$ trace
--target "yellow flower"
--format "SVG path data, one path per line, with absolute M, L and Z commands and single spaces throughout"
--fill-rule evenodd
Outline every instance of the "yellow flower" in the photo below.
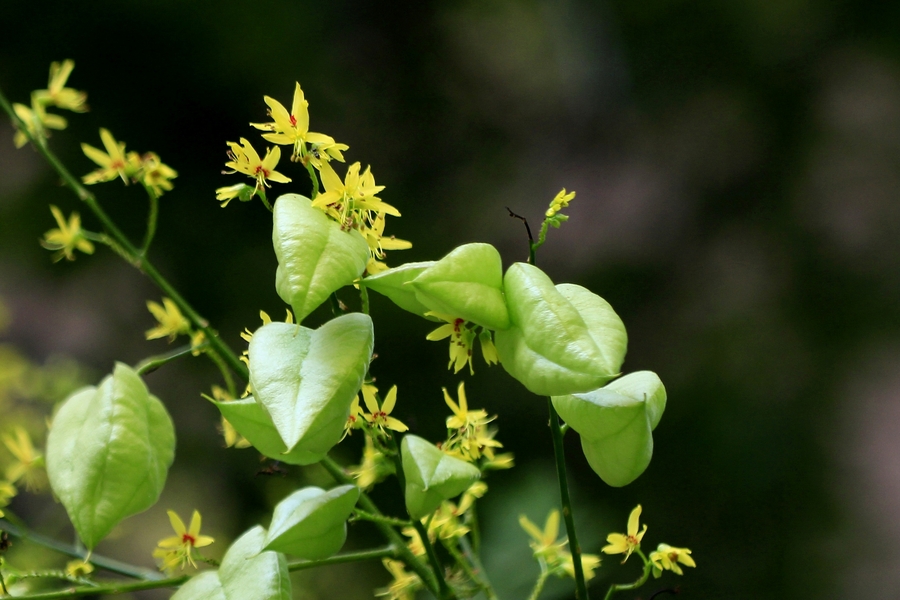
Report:
M 80 144 L 84 154 L 102 168 L 85 175 L 82 179 L 87 185 L 103 182 L 112 181 L 118 177 L 127 184 L 137 171 L 137 167 L 129 161 L 126 155 L 124 142 L 117 142 L 110 132 L 104 128 L 100 128 L 100 136 L 106 152 L 84 143 Z
M 400 561 L 388 559 L 383 559 L 383 564 L 388 571 L 392 575 L 393 580 L 389 586 L 381 589 L 376 592 L 375 596 L 387 598 L 389 600 L 415 600 L 416 591 L 422 588 L 422 583 L 420 578 L 416 575 L 405 571 L 404 563 Z
M 44 105 L 53 105 L 57 107 L 75 112 L 86 112 L 88 108 L 85 103 L 87 96 L 85 92 L 65 87 L 68 78 L 74 68 L 74 60 L 66 60 L 61 63 L 51 62 L 48 89 L 35 91 L 33 96 L 36 101 Z
M 380 407 L 376 398 L 377 388 L 371 385 L 364 385 L 362 389 L 363 400 L 367 409 L 369 410 L 369 414 L 364 414 L 364 416 L 371 426 L 385 433 L 385 429 L 390 429 L 399 432 L 407 431 L 408 427 L 396 418 L 389 416 L 395 407 L 397 396 L 397 386 L 395 385 L 390 389 Z
M 425 315 L 435 316 L 447 322 L 427 335 L 426 340 L 437 341 L 450 337 L 450 344 L 448 369 L 453 368 L 456 374 L 468 363 L 471 374 L 474 374 L 472 359 L 474 341 L 476 336 L 474 331 L 465 320 L 436 312 L 430 311 Z
M 583 574 L 586 581 L 590 581 L 595 575 L 595 570 L 600 564 L 601 560 L 599 556 L 592 554 L 582 553 L 581 558 Z M 574 560 L 571 553 L 566 552 L 561 565 L 562 570 L 571 578 L 575 579 L 574 564 Z
M 246 138 L 240 138 L 240 143 L 227 142 L 230 149 L 228 155 L 231 160 L 225 163 L 226 167 L 233 169 L 232 173 L 240 172 L 256 180 L 255 191 L 261 191 L 263 187 L 270 187 L 269 182 L 287 183 L 292 180 L 275 170 L 281 156 L 281 150 L 277 146 L 267 149 L 265 157 L 261 159 L 256 151 Z
M 559 530 L 559 511 L 553 510 L 548 516 L 543 531 L 524 516 L 520 516 L 520 525 L 532 538 L 530 545 L 534 552 L 534 557 L 544 561 L 549 571 L 559 577 L 565 576 L 574 577 L 574 560 L 570 552 L 564 549 L 568 544 L 567 540 L 557 541 Z M 600 558 L 592 554 L 581 554 L 581 561 L 585 579 L 587 582 L 595 576 L 594 570 L 600 563 Z
M 83 577 L 93 572 L 95 567 L 85 560 L 74 560 L 69 562 L 68 562 L 65 569 L 67 574 L 72 577 Z
M 153 553 L 154 557 L 162 559 L 162 569 L 170 570 L 179 565 L 183 569 L 187 563 L 196 568 L 193 556 L 193 549 L 207 546 L 215 542 L 212 537 L 200 535 L 201 521 L 201 514 L 196 509 L 193 513 L 189 528 L 185 528 L 184 523 L 174 511 L 168 510 L 168 514 L 171 525 L 177 535 L 158 541 L 158 547 Z
M 92 242 L 86 238 L 81 228 L 79 214 L 73 211 L 67 223 L 60 210 L 51 204 L 50 209 L 59 228 L 47 231 L 40 243 L 44 248 L 57 251 L 53 258 L 54 262 L 64 258 L 71 261 L 75 259 L 74 249 L 88 254 L 93 254 L 94 246 Z
M 252 199 L 255 194 L 255 188 L 244 183 L 241 183 L 230 186 L 220 187 L 215 190 L 216 194 L 216 199 L 221 202 L 221 207 L 224 208 L 233 199 L 238 198 L 241 202 L 246 202 Z
M 48 129 L 63 130 L 67 125 L 66 119 L 58 115 L 47 113 L 43 105 L 39 103 L 33 103 L 31 108 L 15 102 L 12 107 L 20 120 L 24 122 L 27 134 L 19 129 L 14 136 L 14 145 L 19 149 L 28 143 L 29 138 L 49 137 Z
M 223 435 L 227 448 L 233 447 L 239 449 L 250 447 L 252 445 L 247 439 L 240 435 L 229 421 L 221 415 L 220 430 Z M 215 384 L 212 388 L 212 399 L 221 402 L 227 402 L 233 399 L 227 391 Z M 204 395 L 205 398 L 210 399 L 209 397 Z
M 326 160 L 336 158 L 343 162 L 342 150 L 349 149 L 345 144 L 336 144 L 332 137 L 324 134 L 309 131 L 309 119 L 308 104 L 299 83 L 295 83 L 295 88 L 291 110 L 289 113 L 280 102 L 268 96 L 264 96 L 264 101 L 269 107 L 269 114 L 274 122 L 266 123 L 250 123 L 252 127 L 272 133 L 263 134 L 263 138 L 270 142 L 281 145 L 293 145 L 292 160 L 300 160 L 306 155 L 305 143 L 316 144 L 315 161 Z
M 351 403 L 350 412 L 344 427 L 344 432 L 340 441 L 352 433 L 352 430 L 362 427 L 364 422 L 365 414 L 359 406 L 359 396 L 357 395 Z
M 473 429 L 478 425 L 483 425 L 488 423 L 494 419 L 489 419 L 485 410 L 481 409 L 470 411 L 468 409 L 464 386 L 464 382 L 460 382 L 458 388 L 457 393 L 459 400 L 459 404 L 453 401 L 446 388 L 442 388 L 444 396 L 445 402 L 454 414 L 447 418 L 446 424 L 448 429 Z
M 159 322 L 157 326 L 145 332 L 146 339 L 149 340 L 168 337 L 170 342 L 174 340 L 178 334 L 190 334 L 190 323 L 181 313 L 178 307 L 171 299 L 164 297 L 162 306 L 155 302 L 151 301 L 147 301 L 147 308 Z
M 555 197 L 551 202 L 545 214 L 546 217 L 553 217 L 562 209 L 568 207 L 570 201 L 575 198 L 576 192 L 571 192 L 567 194 L 564 187 Z
M 348 473 L 357 480 L 357 486 L 364 490 L 367 490 L 394 472 L 394 467 L 390 460 L 381 453 L 375 446 L 371 437 L 366 436 L 361 465 L 349 468 Z
M 177 172 L 168 166 L 162 163 L 158 155 L 152 152 L 147 152 L 139 159 L 140 168 L 138 179 L 146 186 L 152 190 L 157 197 L 161 196 L 164 191 L 169 191 L 173 189 L 173 185 L 170 180 L 177 177 Z
M 8 482 L 13 484 L 21 479 L 24 483 L 27 490 L 32 491 L 39 491 L 45 485 L 45 479 L 41 470 L 44 464 L 43 456 L 35 450 L 29 435 L 23 427 L 16 426 L 14 436 L 7 434 L 3 436 L 2 441 L 9 451 L 17 460 L 6 469 L 5 477 Z
M 602 548 L 602 552 L 609 554 L 615 554 L 626 553 L 623 564 L 633 551 L 640 547 L 640 543 L 647 529 L 647 524 L 639 533 L 639 519 L 642 509 L 639 504 L 630 514 L 627 527 L 627 534 L 613 533 L 607 536 L 608 545 Z
M 661 543 L 656 550 L 650 554 L 649 558 L 653 566 L 653 573 L 655 577 L 660 577 L 662 570 L 670 570 L 679 575 L 683 573 L 678 563 L 691 567 L 697 567 L 691 556 L 691 551 L 686 548 L 680 548 L 674 547 Z

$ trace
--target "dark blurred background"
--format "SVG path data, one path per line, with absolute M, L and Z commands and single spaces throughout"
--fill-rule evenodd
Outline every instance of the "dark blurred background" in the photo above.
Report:
M 614 0 L 401 2 L 24 2 L 6 0 L 0 49 L 0 84 L 11 100 L 27 103 L 30 90 L 45 87 L 49 62 L 72 57 L 77 65 L 69 85 L 89 92 L 90 113 L 70 116 L 70 130 L 54 134 L 50 144 L 77 175 L 94 169 L 78 143 L 99 146 L 98 127 L 107 127 L 132 150 L 155 151 L 180 174 L 164 198 L 152 260 L 236 349 L 242 327 L 257 327 L 260 308 L 279 318 L 284 308 L 274 291 L 269 213 L 258 203 L 217 206 L 213 190 L 242 180 L 222 173 L 227 141 L 244 136 L 263 146 L 248 122 L 265 121 L 264 94 L 288 104 L 297 80 L 310 103 L 311 127 L 349 145 L 348 160 L 371 164 L 384 199 L 404 213 L 387 231 L 414 242 L 414 249 L 389 254 L 389 264 L 438 258 L 459 244 L 477 240 L 497 245 L 507 264 L 528 256 L 524 231 L 505 206 L 537 223 L 559 188 L 578 191 L 562 231 L 552 231 L 538 261 L 555 281 L 582 284 L 611 301 L 630 331 L 626 370 L 655 369 L 669 388 L 669 406 L 655 435 L 654 462 L 637 482 L 620 490 L 607 487 L 589 470 L 574 432 L 566 440 L 582 546 L 597 553 L 609 531 L 622 531 L 630 508 L 642 503 L 649 547 L 661 542 L 692 548 L 698 567 L 622 598 L 645 598 L 662 586 L 680 584 L 682 598 L 900 598 L 900 245 L 900 4 L 880 2 Z M 54 225 L 47 204 L 81 212 L 87 229 L 100 227 L 31 148 L 15 150 L 5 118 L 0 145 L 0 293 L 14 319 L 4 338 L 38 362 L 64 354 L 85 365 L 95 383 L 119 360 L 132 364 L 167 347 L 143 338 L 153 323 L 144 301 L 161 297 L 148 281 L 106 250 L 56 265 L 37 240 Z M 401 386 L 396 414 L 426 438 L 439 439 L 447 412 L 439 389 L 465 379 L 470 403 L 498 414 L 499 438 L 517 457 L 518 468 L 491 476 L 483 510 L 487 568 L 504 598 L 525 598 L 538 573 L 517 515 L 541 523 L 557 499 L 545 405 L 497 368 L 476 361 L 476 377 L 446 371 L 446 344 L 425 341 L 430 325 L 373 296 L 378 381 Z M 273 504 L 300 484 L 331 484 L 321 471 L 292 469 L 286 478 L 260 476 L 255 452 L 221 448 L 217 411 L 200 397 L 217 378 L 212 366 L 198 359 L 164 368 L 146 379 L 176 417 L 178 455 L 160 505 L 128 521 L 98 550 L 150 566 L 155 540 L 170 534 L 164 509 L 199 510 L 220 554 L 243 529 L 266 520 Z M 366 598 L 389 579 L 378 564 L 296 573 L 295 598 Z M 105 208 L 137 238 L 147 209 L 141 189 L 112 183 L 94 188 Z M 22 496 L 12 506 L 40 530 L 66 539 L 65 517 L 48 498 Z M 609 583 L 634 580 L 639 566 L 607 557 L 591 590 L 599 598 Z M 304 172 L 285 161 L 281 170 L 296 181 L 274 191 L 309 192 Z M 353 525 L 348 549 L 379 543 L 369 527 Z M 335 451 L 344 464 L 357 461 L 361 440 L 356 436 Z M 375 497 L 397 512 L 393 482 Z M 545 597 L 567 598 L 572 585 L 556 581 Z

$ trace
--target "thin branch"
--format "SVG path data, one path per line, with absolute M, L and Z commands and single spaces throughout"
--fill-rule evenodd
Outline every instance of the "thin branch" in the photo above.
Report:
M 84 560 L 88 557 L 88 552 L 84 549 L 78 549 L 73 546 L 29 530 L 24 527 L 11 523 L 7 520 L 0 520 L 0 529 L 5 530 L 15 537 L 46 547 L 67 556 Z M 154 570 L 144 568 L 132 565 L 96 554 L 90 554 L 90 563 L 108 571 L 133 578 L 151 581 L 162 580 L 163 576 Z
M 588 600 L 588 594 L 585 582 L 580 547 L 577 538 L 571 501 L 569 493 L 562 432 L 558 415 L 549 397 L 547 401 L 549 410 L 550 420 L 549 424 L 553 441 L 563 514 L 566 525 L 570 550 L 572 554 L 576 588 L 575 600 Z
M 433 594 L 437 596 L 439 588 L 435 576 L 408 548 L 405 541 L 397 531 L 391 526 L 383 523 L 375 522 L 374 524 L 386 539 L 397 548 L 399 558 L 416 573 Z M 341 466 L 332 459 L 326 456 L 320 463 L 338 483 L 356 485 L 355 481 L 345 473 Z M 367 512 L 377 515 L 383 515 L 378 508 L 365 492 L 361 492 L 359 503 Z
M 231 369 L 244 379 L 248 379 L 248 371 L 237 355 L 209 326 L 208 321 L 198 314 L 157 270 L 147 258 L 143 256 L 100 206 L 95 196 L 69 171 L 49 148 L 45 139 L 33 137 L 0 89 L 0 107 L 9 115 L 15 127 L 24 133 L 62 179 L 65 184 L 85 203 L 101 223 L 115 245 L 119 254 L 151 279 L 161 291 L 175 302 L 181 311 L 195 326 L 203 331 L 211 345 L 226 361 Z

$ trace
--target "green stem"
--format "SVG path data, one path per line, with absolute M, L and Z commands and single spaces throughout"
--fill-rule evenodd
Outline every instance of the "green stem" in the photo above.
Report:
M 186 345 L 175 349 L 167 353 L 152 356 L 143 360 L 132 368 L 140 375 L 144 375 L 152 372 L 172 361 L 187 355 L 191 354 L 194 349 L 191 345 Z M 197 348 L 204 347 L 202 345 Z
M 412 519 L 413 525 L 420 537 L 438 584 L 439 591 L 441 599 L 451 598 L 455 598 L 455 594 L 450 589 L 444 577 L 443 569 L 433 545 L 430 540 L 427 533 L 427 528 L 417 519 Z M 389 431 L 390 435 L 388 439 L 391 451 L 389 455 L 394 464 L 396 474 L 401 491 L 405 490 L 406 485 L 402 462 L 402 458 L 393 431 Z M 434 514 L 430 516 L 433 518 Z
M 615 593 L 619 591 L 624 591 L 633 590 L 638 588 L 645 584 L 648 579 L 652 569 L 652 564 L 638 547 L 635 551 L 641 558 L 645 562 L 641 576 L 635 581 L 629 584 L 615 584 L 611 585 L 604 598 L 604 600 L 610 600 Z
M 151 581 L 144 581 L 128 583 L 122 582 L 86 587 L 18 596 L 16 598 L 32 600 L 52 600 L 90 596 L 101 597 L 105 595 L 112 595 L 128 593 L 137 591 L 170 587 L 177 587 L 190 580 L 190 575 L 176 577 Z
M 420 537 L 433 572 L 435 572 L 438 583 L 440 598 L 444 599 L 455 597 L 446 582 L 443 572 L 443 568 L 438 558 L 435 550 L 429 539 L 427 530 L 423 524 L 418 520 L 414 520 L 413 525 Z
M 553 442 L 563 515 L 566 525 L 570 550 L 572 554 L 576 588 L 575 600 L 588 600 L 588 595 L 584 577 L 580 546 L 578 542 L 575 527 L 573 511 L 569 493 L 562 432 L 558 415 L 549 397 L 547 400 L 549 411 L 551 435 Z
M 158 216 L 158 197 L 151 187 L 145 186 L 149 199 L 149 211 L 144 241 L 141 248 L 140 256 L 145 256 L 147 253 L 155 235 Z
M 370 314 L 370 310 L 369 299 L 367 288 L 361 281 L 359 287 L 361 303 L 361 311 L 365 314 Z
M 0 569 L 0 590 L 4 595 L 8 596 L 10 594 L 9 593 L 6 587 L 5 581 L 3 576 L 2 569 Z
M 541 593 L 548 578 L 550 573 L 545 563 L 541 559 L 540 563 L 541 569 L 541 573 L 528 599 L 529 600 L 537 600 Z
M 381 515 L 372 514 L 357 508 L 354 512 L 355 517 L 360 520 L 383 523 L 395 527 L 407 527 L 412 525 L 412 521 L 398 519 Z
M 99 205 L 95 196 L 82 185 L 50 150 L 43 138 L 33 138 L 24 124 L 18 117 L 5 96 L 0 89 L 0 107 L 10 116 L 14 125 L 26 135 L 63 181 L 89 208 L 101 223 L 122 256 L 131 264 L 151 279 L 161 291 L 175 302 L 183 314 L 198 328 L 204 332 L 212 347 L 218 351 L 232 370 L 245 379 L 249 378 L 247 368 L 240 360 L 237 354 L 220 339 L 215 331 L 210 328 L 208 322 L 194 310 L 156 269 L 148 259 L 142 255 Z
M 386 539 L 397 549 L 398 557 L 410 568 L 415 572 L 434 595 L 438 595 L 438 586 L 436 578 L 429 570 L 408 548 L 404 539 L 392 526 L 383 523 L 373 522 Z M 320 463 L 338 483 L 355 485 L 355 481 L 345 473 L 343 469 L 332 458 L 326 457 Z M 383 516 L 378 508 L 365 492 L 361 492 L 359 502 L 363 509 L 372 514 Z
M 314 200 L 319 194 L 319 182 L 313 165 L 308 162 L 305 165 L 310 177 L 312 185 L 311 198 Z
M 169 587 L 177 587 L 185 583 L 191 577 L 186 575 L 177 577 L 130 583 L 114 583 L 42 593 L 25 595 L 16 597 L 31 600 L 50 600 L 88 596 L 97 596 L 121 594 L 137 591 Z M 320 560 L 292 562 L 287 565 L 289 571 L 297 571 L 324 566 L 392 557 L 397 556 L 397 549 L 393 545 L 387 547 L 364 551 L 341 554 Z
M 258 195 L 262 201 L 269 212 L 274 212 L 273 208 L 267 199 L 264 189 L 263 190 L 261 186 L 258 191 Z
M 24 527 L 11 523 L 7 520 L 0 520 L 0 529 L 4 530 L 16 537 L 48 548 L 67 556 L 84 560 L 88 558 L 88 552 L 83 549 L 78 549 L 70 545 L 31 531 Z M 122 575 L 138 579 L 153 581 L 161 580 L 162 576 L 156 571 L 135 566 L 95 554 L 90 554 L 90 562 L 95 566 Z
M 288 571 L 298 571 L 316 567 L 386 558 L 394 558 L 398 556 L 399 552 L 397 546 L 390 545 L 382 548 L 356 552 L 350 552 L 315 561 L 301 561 L 288 563 Z

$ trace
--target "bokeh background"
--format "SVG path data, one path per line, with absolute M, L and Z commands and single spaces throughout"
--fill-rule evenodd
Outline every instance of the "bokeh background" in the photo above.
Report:
M 237 349 L 242 328 L 257 326 L 260 308 L 279 316 L 284 308 L 274 291 L 269 215 L 259 203 L 217 206 L 213 189 L 240 181 L 222 173 L 227 140 L 257 136 L 247 122 L 265 120 L 264 93 L 287 103 L 298 80 L 310 101 L 312 127 L 350 145 L 348 160 L 371 164 L 384 198 L 404 213 L 388 230 L 416 245 L 389 257 L 390 264 L 435 258 L 468 241 L 497 245 L 507 264 L 528 256 L 523 228 L 505 206 L 539 223 L 544 207 L 561 187 L 577 191 L 569 222 L 540 250 L 540 264 L 556 281 L 582 284 L 610 300 L 630 330 L 626 370 L 655 369 L 667 385 L 670 403 L 655 436 L 654 462 L 635 484 L 609 489 L 589 470 L 574 432 L 566 439 L 582 545 L 597 553 L 609 531 L 622 531 L 629 509 L 641 502 L 650 547 L 661 541 L 692 548 L 699 568 L 621 596 L 647 598 L 657 588 L 679 584 L 682 598 L 897 598 L 900 593 L 900 40 L 900 9 L 895 3 L 737 0 L 554 1 L 330 2 L 95 1 L 82 3 L 5 1 L 0 53 L 0 86 L 13 101 L 27 102 L 29 90 L 45 86 L 48 63 L 70 57 L 78 64 L 69 84 L 89 92 L 90 113 L 70 117 L 70 130 L 54 135 L 51 145 L 76 174 L 93 169 L 78 143 L 99 144 L 98 127 L 107 127 L 131 149 L 155 151 L 179 172 L 175 190 L 165 195 L 152 260 Z M 12 322 L 1 339 L 38 364 L 65 355 L 80 363 L 85 380 L 96 383 L 119 360 L 131 364 L 166 349 L 165 341 L 145 342 L 143 332 L 154 324 L 144 301 L 160 297 L 149 281 L 107 251 L 55 265 L 37 240 L 54 225 L 47 204 L 82 212 L 86 228 L 98 227 L 33 150 L 13 148 L 8 120 L 2 120 L 0 142 L 0 294 Z M 379 382 L 401 385 L 397 415 L 421 435 L 438 439 L 447 412 L 439 389 L 465 379 L 470 402 L 499 415 L 500 439 L 517 457 L 518 468 L 492 476 L 482 512 L 487 568 L 504 598 L 524 598 L 538 573 L 517 515 L 541 522 L 557 499 L 545 405 L 497 368 L 476 363 L 476 377 L 446 371 L 446 344 L 424 341 L 430 325 L 373 296 Z M 178 455 L 161 503 L 124 524 L 98 551 L 152 567 L 151 549 L 169 531 L 164 509 L 201 510 L 217 554 L 243 529 L 266 521 L 275 502 L 299 485 L 329 481 L 315 468 L 266 477 L 254 451 L 223 449 L 215 409 L 201 398 L 217 375 L 203 360 L 187 360 L 146 378 L 177 419 Z M 295 573 L 295 598 L 367 598 L 389 579 L 377 563 Z M 103 204 L 130 233 L 139 237 L 146 208 L 141 189 L 111 183 L 95 188 Z M 11 507 L 44 533 L 71 540 L 63 513 L 48 497 L 22 495 Z M 639 565 L 607 558 L 591 591 L 635 578 Z M 378 543 L 369 527 L 352 525 L 348 549 Z M 275 190 L 308 192 L 303 171 L 284 164 L 295 184 Z M 358 460 L 359 436 L 336 450 L 344 464 Z M 375 496 L 391 510 L 399 511 L 392 482 Z M 568 582 L 549 586 L 546 597 L 567 598 Z

